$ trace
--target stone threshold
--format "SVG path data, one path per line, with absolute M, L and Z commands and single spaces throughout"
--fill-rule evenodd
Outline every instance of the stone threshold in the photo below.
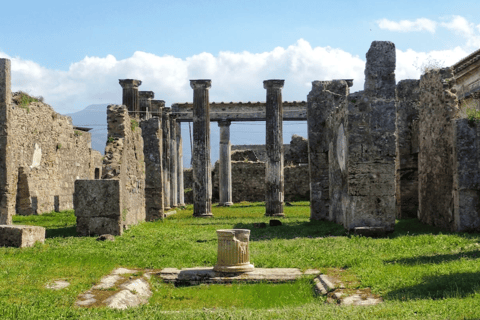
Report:
M 185 268 L 181 269 L 173 268 L 166 268 L 161 270 L 161 272 L 155 275 L 161 277 L 164 282 L 169 283 L 173 283 L 176 285 L 197 285 L 202 283 L 213 284 L 247 283 L 266 282 L 278 283 L 283 282 L 291 282 L 296 280 L 303 276 L 310 275 L 319 275 L 321 271 L 310 269 L 303 272 L 296 268 L 255 268 L 252 272 L 238 273 L 226 273 L 214 271 L 213 267 L 198 267 L 196 268 Z

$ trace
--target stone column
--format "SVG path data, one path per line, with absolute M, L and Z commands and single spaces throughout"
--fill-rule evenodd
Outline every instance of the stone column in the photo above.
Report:
M 184 188 L 183 165 L 183 144 L 181 130 L 181 123 L 177 122 L 176 134 L 177 156 L 177 178 L 178 200 L 178 206 L 183 206 L 185 205 L 184 198 Z
M 169 113 L 170 115 L 171 109 L 163 109 L 162 118 L 163 143 L 162 161 L 164 178 L 163 180 L 164 182 L 164 209 L 168 211 L 171 207 L 170 188 L 170 169 L 169 171 L 170 165 L 170 118 Z
M 152 117 L 157 117 L 161 118 L 162 116 L 163 109 L 165 108 L 165 101 L 163 100 L 151 100 L 151 104 L 152 112 L 151 111 Z
M 230 131 L 230 127 L 231 121 L 225 120 L 221 121 L 217 121 L 220 128 L 220 132 L 219 173 L 219 205 L 224 206 L 229 206 L 233 205 L 232 198 L 232 186 L 231 163 L 231 154 Z
M 193 169 L 193 183 L 194 211 L 193 215 L 196 217 L 212 217 L 211 207 L 212 203 L 211 178 L 210 147 L 210 117 L 209 94 L 208 90 L 211 86 L 211 80 L 191 80 L 190 85 L 194 91 L 193 98 L 193 161 L 192 165 Z
M 283 106 L 281 89 L 283 88 L 284 80 L 266 80 L 263 87 L 267 90 L 266 95 L 266 150 L 267 154 L 266 171 L 266 216 L 284 216 L 283 207 L 284 198 L 283 141 Z
M 11 61 L 8 59 L 0 59 L 0 224 L 12 224 L 12 215 L 14 214 L 15 204 L 12 202 L 13 198 L 10 192 L 9 177 L 13 172 L 11 170 L 13 165 L 11 156 L 10 147 L 8 143 L 8 110 L 11 104 Z
M 221 230 L 217 230 L 218 242 L 218 250 L 217 263 L 214 267 L 214 270 L 218 272 L 233 273 L 240 273 L 254 271 L 254 266 L 249 261 L 249 242 L 250 230 L 246 229 L 225 229 Z
M 154 117 L 140 122 L 144 144 L 145 176 L 145 193 L 146 221 L 152 221 L 164 218 L 164 204 L 162 154 L 163 134 L 161 129 L 162 125 L 162 117 Z
M 177 207 L 178 203 L 177 177 L 177 157 L 176 134 L 176 130 L 177 126 L 176 122 L 176 118 L 174 115 L 170 115 L 170 191 L 170 199 L 171 197 L 170 206 L 173 207 Z
M 139 118 L 147 120 L 151 117 L 151 110 L 152 112 L 151 102 L 154 97 L 154 92 L 152 91 L 139 91 Z
M 138 88 L 143 82 L 139 80 L 129 79 L 119 79 L 119 82 L 123 89 L 122 104 L 126 106 L 131 116 L 138 117 L 139 113 L 139 105 Z

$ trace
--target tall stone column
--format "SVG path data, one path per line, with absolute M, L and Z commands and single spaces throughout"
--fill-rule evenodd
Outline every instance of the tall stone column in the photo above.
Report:
M 162 130 L 161 117 L 154 117 L 140 122 L 144 144 L 145 176 L 145 201 L 146 221 L 152 221 L 164 218 L 163 168 L 162 165 L 162 149 L 163 135 Z
M 151 110 L 152 117 L 157 117 L 161 118 L 162 116 L 163 109 L 165 108 L 165 101 L 163 100 L 151 100 L 151 104 L 152 112 Z
M 224 206 L 229 206 L 233 205 L 232 198 L 232 191 L 231 158 L 230 128 L 231 121 L 225 120 L 223 121 L 218 121 L 218 125 L 220 128 L 220 144 L 219 161 L 220 165 L 219 170 L 219 205 Z
M 0 59 L 0 225 L 5 224 L 12 224 L 12 216 L 15 212 L 15 208 L 14 199 L 12 195 L 10 183 L 13 166 L 11 154 L 11 148 L 8 142 L 8 116 L 11 103 L 11 61 L 8 59 Z
M 170 115 L 170 189 L 170 199 L 171 197 L 170 206 L 173 207 L 177 207 L 178 203 L 177 177 L 177 157 L 176 134 L 176 128 L 177 130 L 176 118 L 174 115 Z
M 170 152 L 171 154 L 170 145 L 170 118 L 169 113 L 170 115 L 171 109 L 163 109 L 162 117 L 163 145 L 162 160 L 164 179 L 163 178 L 164 184 L 164 209 L 167 210 L 171 209 L 170 186 Z
M 133 79 L 119 79 L 119 82 L 123 89 L 122 104 L 126 106 L 131 116 L 134 116 L 138 118 L 139 112 L 139 103 L 138 88 L 142 83 L 142 81 Z
M 283 109 L 282 94 L 281 90 L 284 84 L 284 80 L 266 80 L 263 87 L 267 90 L 266 95 L 266 150 L 267 154 L 266 171 L 266 216 L 284 216 L 283 207 L 284 198 L 283 141 Z
M 196 217 L 212 217 L 213 215 L 211 211 L 212 201 L 210 150 L 210 116 L 209 93 L 208 89 L 211 87 L 211 80 L 191 80 L 190 85 L 194 91 L 193 98 L 193 161 L 192 165 L 193 169 L 193 183 L 194 211 L 193 215 Z
M 151 102 L 154 97 L 154 92 L 152 91 L 139 91 L 139 118 L 141 119 L 148 120 L 151 116 L 152 107 L 151 106 Z
M 181 130 L 181 123 L 177 122 L 176 134 L 177 156 L 177 179 L 178 201 L 178 206 L 183 206 L 185 205 L 184 198 L 184 187 L 183 164 L 183 144 Z

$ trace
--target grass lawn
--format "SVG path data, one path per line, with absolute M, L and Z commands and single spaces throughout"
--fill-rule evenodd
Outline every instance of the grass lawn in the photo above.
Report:
M 228 208 L 213 207 L 214 218 L 208 219 L 193 218 L 191 205 L 165 220 L 134 226 L 113 242 L 98 242 L 95 237 L 76 237 L 74 211 L 25 217 L 15 215 L 13 223 L 45 226 L 47 230 L 46 244 L 28 248 L 0 248 L 0 319 L 165 319 L 364 319 L 480 319 L 480 234 L 443 233 L 432 227 L 422 225 L 414 219 L 397 221 L 395 232 L 384 238 L 375 239 L 353 236 L 345 233 L 342 227 L 330 222 L 309 222 L 309 202 L 296 202 L 286 208 L 282 227 L 253 228 L 255 222 L 269 222 L 264 215 L 264 203 L 241 203 Z M 318 269 L 325 273 L 337 272 L 351 288 L 370 287 L 372 292 L 383 297 L 385 303 L 368 307 L 349 307 L 326 304 L 324 297 L 315 296 L 311 279 L 307 278 L 291 284 L 230 285 L 226 286 L 205 285 L 178 288 L 165 284 L 153 277 L 150 284 L 154 293 L 148 305 L 123 311 L 100 308 L 75 308 L 75 298 L 117 267 L 155 269 L 212 266 L 216 263 L 217 240 L 216 229 L 246 228 L 251 230 L 250 249 L 250 261 L 257 267 L 272 267 L 310 269 Z M 66 280 L 72 284 L 65 289 L 57 291 L 45 289 L 45 285 L 60 279 Z

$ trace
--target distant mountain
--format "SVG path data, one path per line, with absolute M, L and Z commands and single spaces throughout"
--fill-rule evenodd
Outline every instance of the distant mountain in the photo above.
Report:
M 73 122 L 74 126 L 93 128 L 90 131 L 92 138 L 92 149 L 100 151 L 103 155 L 104 153 L 107 137 L 107 119 L 106 112 L 108 104 L 94 104 L 96 105 L 91 105 L 80 111 L 74 113 L 66 114 L 66 115 L 71 117 Z
M 92 135 L 92 148 L 99 151 L 104 154 L 107 137 L 107 119 L 106 112 L 108 104 L 95 104 L 87 107 L 83 110 L 74 113 L 66 114 L 72 118 L 74 126 L 93 128 L 90 132 Z M 246 145 L 265 144 L 265 122 L 232 122 L 231 128 L 231 144 Z M 284 143 L 289 144 L 293 133 L 307 138 L 307 127 L 306 122 L 284 122 L 283 129 Z M 183 163 L 185 168 L 191 167 L 190 163 L 191 155 L 191 140 L 190 129 L 193 130 L 192 124 L 182 123 L 183 155 Z M 219 128 L 216 122 L 211 122 L 210 128 L 211 132 L 210 143 L 211 141 L 211 157 L 212 165 L 218 160 L 219 154 Z

